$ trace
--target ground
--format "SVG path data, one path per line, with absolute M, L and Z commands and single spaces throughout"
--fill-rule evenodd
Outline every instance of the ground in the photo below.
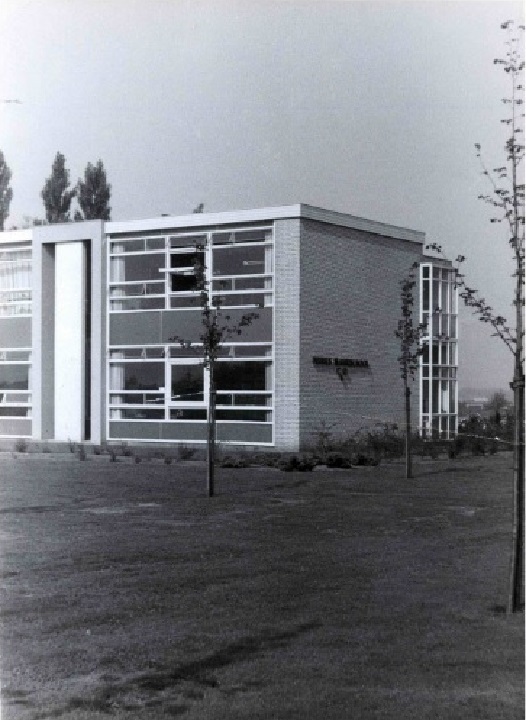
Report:
M 2 720 L 174 718 L 216 720 L 256 719 L 467 720 L 473 718 L 513 720 L 524 716 L 523 615 L 505 615 L 511 520 L 511 455 L 416 463 L 414 479 L 406 481 L 401 463 L 361 469 L 291 473 L 259 469 L 217 471 L 217 496 L 209 500 L 205 493 L 204 463 L 118 462 L 91 456 L 83 462 L 73 456 L 6 454 L 0 455 L 1 627 Z

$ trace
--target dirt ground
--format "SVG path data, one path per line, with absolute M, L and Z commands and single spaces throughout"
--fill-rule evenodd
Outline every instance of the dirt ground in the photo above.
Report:
M 405 480 L 401 463 L 361 469 L 291 473 L 259 469 L 217 471 L 217 497 L 206 498 L 203 463 L 109 462 L 108 457 L 36 456 L 0 454 L 1 652 L 2 720 L 175 718 L 196 719 L 407 720 L 516 720 L 524 716 L 523 615 L 505 615 L 511 520 L 511 455 L 418 463 L 413 480 Z

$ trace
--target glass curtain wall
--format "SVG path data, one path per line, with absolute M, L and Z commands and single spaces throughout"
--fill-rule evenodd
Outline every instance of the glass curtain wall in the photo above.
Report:
M 425 323 L 428 330 L 423 341 L 423 353 L 420 358 L 420 424 L 423 437 L 448 439 L 456 435 L 458 406 L 457 389 L 458 354 L 458 303 L 453 270 L 430 263 L 420 265 L 420 295 L 421 299 L 420 322 Z
M 141 343 L 131 339 L 129 345 L 112 345 L 110 336 L 108 367 L 109 406 L 109 438 L 204 442 L 210 389 L 208 372 L 203 363 L 203 347 L 197 340 L 202 331 L 201 293 L 197 285 L 198 266 L 204 266 L 211 305 L 219 315 L 220 324 L 231 327 L 219 352 L 215 373 L 217 396 L 217 432 L 219 440 L 232 443 L 271 444 L 273 436 L 273 360 L 272 323 L 267 321 L 274 304 L 272 227 L 260 227 L 127 238 L 110 238 L 108 312 L 122 323 L 125 315 L 137 318 L 136 327 L 149 317 L 148 326 L 168 324 L 176 330 L 169 341 Z M 239 326 L 241 317 L 251 315 L 250 329 Z M 189 337 L 193 334 L 191 347 L 181 346 Z M 259 325 L 260 316 L 267 320 Z
M 32 252 L 29 246 L 13 246 L 0 250 L 0 323 L 6 331 L 1 334 L 5 338 L 0 349 L 0 436 L 31 437 L 32 433 L 31 354 L 30 330 L 26 320 L 32 316 Z M 20 340 L 27 336 L 27 344 L 20 344 Z

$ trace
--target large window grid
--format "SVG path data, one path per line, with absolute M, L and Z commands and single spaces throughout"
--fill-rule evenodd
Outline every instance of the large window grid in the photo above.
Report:
M 0 436 L 31 437 L 32 404 L 31 349 L 27 348 L 5 348 L 0 351 Z
M 446 439 L 454 436 L 457 429 L 458 397 L 457 378 L 458 301 L 454 273 L 451 269 L 427 263 L 421 265 L 420 278 L 420 294 L 421 300 L 420 321 L 427 325 L 427 333 L 423 340 L 423 352 L 420 358 L 420 424 L 423 437 L 437 437 Z
M 32 311 L 32 252 L 30 247 L 26 246 L 11 248 L 0 251 L 0 317 L 25 316 L 30 316 Z
M 226 308 L 249 312 L 273 306 L 273 255 L 272 228 L 266 227 L 210 232 L 186 233 L 136 238 L 110 238 L 108 246 L 109 280 L 108 312 L 143 312 L 150 309 L 175 310 L 200 310 L 200 292 L 194 283 L 197 262 L 204 264 L 212 302 Z M 188 349 L 176 344 L 108 347 L 108 436 L 111 440 L 112 422 L 141 423 L 199 424 L 206 422 L 209 387 L 208 371 L 203 367 L 198 344 Z M 216 367 L 217 389 L 216 417 L 219 425 L 260 425 L 269 428 L 273 437 L 274 386 L 273 375 L 273 342 L 243 342 L 241 337 L 235 336 L 221 346 Z M 188 365 L 199 365 L 203 374 L 203 385 L 198 397 L 191 400 L 188 393 L 172 392 L 173 368 L 184 368 Z M 150 386 L 132 383 L 129 368 L 139 362 L 157 369 L 158 375 Z M 230 377 L 239 376 L 241 367 L 245 369 L 244 377 L 257 376 L 260 386 L 251 386 L 248 380 L 245 387 L 221 386 L 222 368 L 233 368 Z M 273 444 L 267 432 L 264 444 Z M 196 381 L 196 373 L 189 373 Z

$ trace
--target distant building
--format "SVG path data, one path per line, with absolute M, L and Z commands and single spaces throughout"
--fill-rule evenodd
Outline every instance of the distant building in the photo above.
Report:
M 428 321 L 429 332 L 413 394 L 413 416 L 421 431 L 448 437 L 457 431 L 457 303 L 450 264 L 423 255 L 423 233 L 303 205 L 120 222 L 94 221 L 47 226 L 0 234 L 0 436 L 46 440 L 204 443 L 209 379 L 198 352 L 201 318 L 195 274 L 196 261 L 204 261 L 212 295 L 221 298 L 221 311 L 234 322 L 249 311 L 259 317 L 225 342 L 217 367 L 217 435 L 220 442 L 293 451 L 312 443 L 314 430 L 324 421 L 336 424 L 335 433 L 348 434 L 375 423 L 402 422 L 404 403 L 398 363 L 399 343 L 394 334 L 400 314 L 400 282 L 415 261 L 421 265 L 415 321 Z M 177 337 L 195 343 L 193 350 L 183 350 Z

